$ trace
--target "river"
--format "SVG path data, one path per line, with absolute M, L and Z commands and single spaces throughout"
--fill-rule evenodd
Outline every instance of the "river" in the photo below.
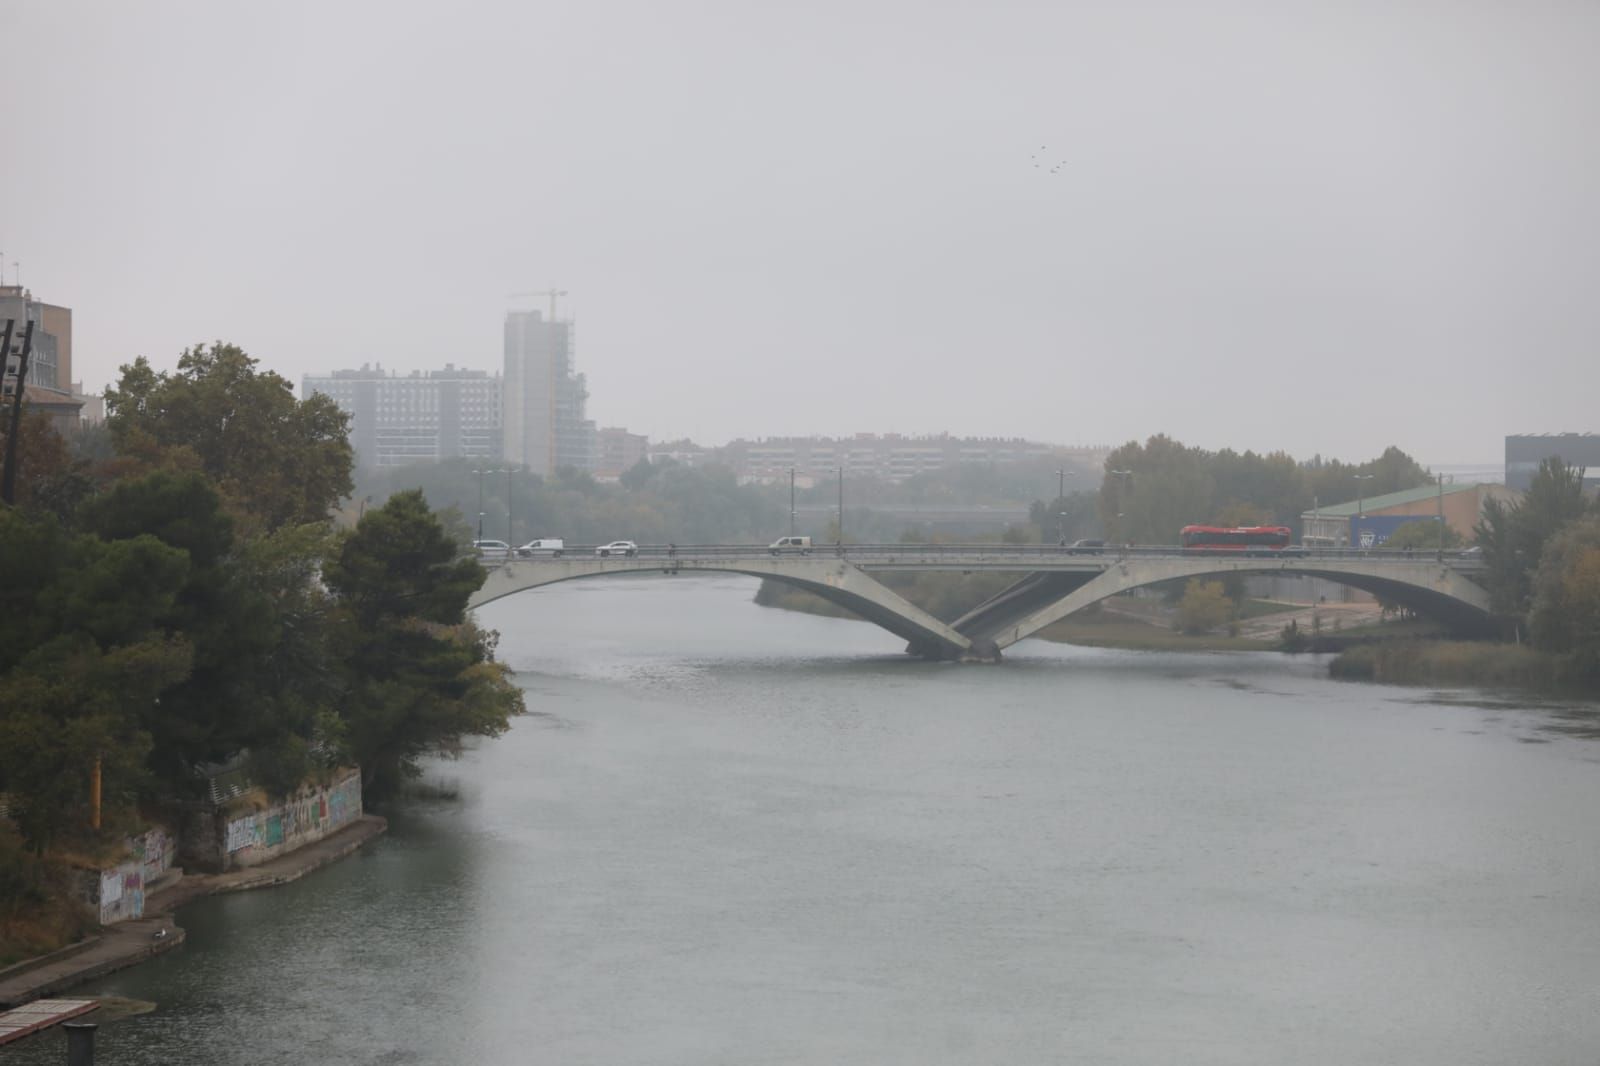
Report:
M 116 1066 L 292 1063 L 591 1064 L 1338 1064 L 1592 1064 L 1600 1053 L 1600 716 L 1595 707 L 1330 682 L 1322 660 L 1271 655 L 1134 653 L 1025 642 L 999 667 L 924 664 L 901 655 L 901 642 L 869 625 L 754 607 L 746 579 L 653 578 L 573 583 L 513 597 L 483 609 L 535 712 L 429 775 L 460 797 L 409 805 L 363 853 L 282 888 L 203 900 L 179 912 L 190 939 L 181 949 L 84 990 L 156 1002 L 158 1010 L 102 1028 L 99 1062 Z M 8 1063 L 62 1062 L 59 1033 L 0 1053 Z

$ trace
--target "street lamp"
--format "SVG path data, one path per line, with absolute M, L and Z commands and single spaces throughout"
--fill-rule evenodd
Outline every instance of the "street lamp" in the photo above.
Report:
M 1064 546 L 1066 542 L 1065 533 L 1065 520 L 1068 514 L 1064 509 L 1064 480 L 1069 474 L 1075 476 L 1076 471 L 1068 471 L 1064 468 L 1057 470 L 1058 480 L 1058 490 L 1057 503 L 1058 509 L 1058 533 L 1059 543 Z
M 513 501 L 512 468 L 507 468 L 503 471 L 507 477 L 507 547 L 515 547 L 515 539 L 513 535 L 513 526 L 514 516 Z
M 790 537 L 795 535 L 796 516 L 795 493 L 795 469 L 792 465 L 789 472 L 790 476 L 790 496 L 791 496 L 789 513 L 790 521 Z
M 1128 480 L 1132 475 L 1133 471 L 1125 469 L 1107 471 L 1108 475 L 1124 479 L 1118 493 L 1118 507 L 1124 506 Z M 1119 511 L 1116 516 L 1118 523 L 1119 535 L 1115 539 L 1121 539 L 1121 521 L 1124 512 Z
M 836 530 L 836 546 L 842 549 L 843 523 L 844 508 L 843 503 L 843 466 L 838 467 L 838 514 Z
M 1443 488 L 1447 477 L 1453 484 L 1454 476 L 1441 473 L 1435 476 L 1438 484 L 1437 507 L 1436 519 L 1438 524 L 1438 559 L 1442 562 L 1444 547 Z
M 1370 474 L 1364 475 L 1352 475 L 1357 482 L 1358 492 L 1358 509 L 1352 527 L 1350 540 L 1352 541 L 1349 547 L 1358 547 L 1357 541 L 1359 536 L 1359 523 L 1364 514 L 1364 499 L 1362 481 L 1374 479 L 1375 475 Z
M 470 471 L 478 476 L 478 508 L 477 540 L 482 541 L 484 537 L 484 511 L 483 506 L 484 476 L 492 471 L 481 469 Z

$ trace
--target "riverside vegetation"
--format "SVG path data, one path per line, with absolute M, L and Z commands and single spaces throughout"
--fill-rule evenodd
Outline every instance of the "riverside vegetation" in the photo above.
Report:
M 1474 532 L 1487 569 L 1486 580 L 1500 632 L 1499 643 L 1415 640 L 1351 649 L 1332 664 L 1333 676 L 1401 683 L 1498 685 L 1553 689 L 1600 689 L 1600 502 L 1586 498 L 1582 489 L 1584 471 L 1547 458 L 1522 499 L 1510 505 L 1491 500 Z
M 466 600 L 485 578 L 417 491 L 397 493 L 342 530 L 329 517 L 352 488 L 346 417 L 325 396 L 296 401 L 289 384 L 232 345 L 185 350 L 172 373 L 157 373 L 140 357 L 107 392 L 107 424 L 64 440 L 39 415 L 27 418 L 20 451 L 19 504 L 0 511 L 0 785 L 11 817 L 0 819 L 0 962 L 48 950 L 92 924 L 64 890 L 72 867 L 115 859 L 120 840 L 153 816 L 203 792 L 208 766 L 242 762 L 253 781 L 279 793 L 337 766 L 359 765 L 368 795 L 379 798 L 413 770 L 420 754 L 453 750 L 466 735 L 497 735 L 524 706 L 506 668 L 494 660 L 494 635 L 476 628 L 466 614 Z M 101 829 L 91 829 L 90 778 L 98 767 L 104 792 Z

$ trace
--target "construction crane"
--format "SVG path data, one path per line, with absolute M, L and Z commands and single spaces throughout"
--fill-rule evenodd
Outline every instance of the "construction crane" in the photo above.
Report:
M 568 295 L 567 290 L 558 290 L 553 287 L 549 289 L 508 294 L 508 299 L 518 299 L 532 297 L 548 297 L 550 306 L 549 320 L 554 322 L 556 318 L 557 298 Z

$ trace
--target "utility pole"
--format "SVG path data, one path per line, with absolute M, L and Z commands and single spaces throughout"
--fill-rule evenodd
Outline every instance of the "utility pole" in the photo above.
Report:
M 102 815 L 102 758 L 97 755 L 92 766 L 90 788 L 91 818 L 91 828 L 97 830 L 101 829 Z
M 28 320 L 23 333 L 18 367 L 15 378 L 12 418 L 8 431 L 4 457 L 3 478 L 0 478 L 0 498 L 8 505 L 15 504 L 15 482 L 18 457 L 17 452 L 22 411 L 34 323 Z M 4 343 L 0 348 L 0 353 L 4 358 L 4 373 L 10 373 L 11 341 L 14 330 L 14 320 L 8 320 L 5 332 Z

